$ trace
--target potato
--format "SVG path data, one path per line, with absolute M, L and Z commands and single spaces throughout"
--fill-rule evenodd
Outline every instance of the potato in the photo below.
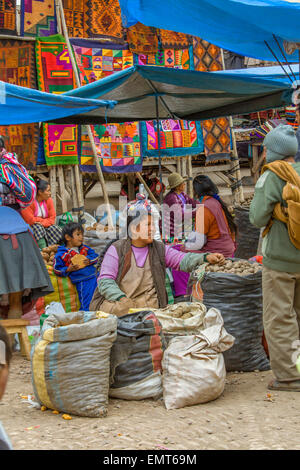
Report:
M 185 313 L 181 318 L 184 319 L 188 319 L 192 317 L 193 316 L 189 313 Z

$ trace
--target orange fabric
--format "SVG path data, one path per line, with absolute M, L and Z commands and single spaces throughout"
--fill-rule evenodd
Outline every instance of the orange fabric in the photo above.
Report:
M 46 202 L 48 212 L 48 216 L 47 218 L 35 217 L 34 215 L 35 213 L 36 203 L 35 201 L 28 207 L 22 210 L 21 209 L 21 214 L 26 223 L 27 223 L 31 226 L 35 224 L 36 223 L 40 223 L 43 227 L 48 227 L 55 224 L 56 216 L 56 214 L 52 198 L 49 198 Z
M 207 207 L 204 207 L 204 229 L 202 226 L 201 217 L 197 217 L 197 213 L 202 210 L 201 207 L 197 210 L 196 217 L 196 231 L 200 233 L 204 233 L 207 237 L 207 239 L 218 239 L 220 236 L 220 232 L 218 226 L 217 220 L 212 213 Z M 228 224 L 228 222 L 223 209 L 222 208 L 222 212 L 229 232 L 233 240 L 235 239 L 234 235 L 230 231 Z M 207 200 L 210 196 L 204 196 L 203 201 Z

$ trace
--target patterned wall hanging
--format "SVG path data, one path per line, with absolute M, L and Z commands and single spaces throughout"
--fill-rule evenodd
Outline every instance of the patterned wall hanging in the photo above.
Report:
M 173 48 L 174 49 L 184 49 L 189 47 L 189 46 L 193 41 L 192 37 L 188 35 L 167 30 L 161 29 L 159 29 L 160 40 L 162 48 L 165 49 Z
M 14 0 L 0 0 L 0 30 L 1 34 L 4 34 L 17 35 L 16 26 L 16 1 Z
M 13 84 L 30 88 L 36 88 L 35 67 L 35 51 L 34 44 L 28 41 L 8 40 L 0 40 L 0 80 Z M 38 124 L 23 124 L 21 125 L 0 126 L 0 135 L 4 136 L 6 149 L 11 152 L 15 152 L 18 156 L 19 160 L 26 168 L 31 170 L 35 168 L 37 152 L 39 129 Z
M 56 15 L 55 0 L 22 0 L 21 5 L 21 36 L 42 37 L 53 35 L 57 33 L 57 24 Z
M 137 64 L 142 65 L 150 65 L 167 67 L 172 68 L 188 70 L 194 68 L 191 67 L 192 63 L 191 58 L 192 57 L 191 52 L 189 48 L 181 50 L 169 49 L 161 49 L 155 54 L 141 54 L 135 55 L 135 60 Z
M 129 49 L 134 53 L 139 54 L 155 54 L 158 50 L 159 45 L 157 32 L 156 28 L 152 28 L 139 23 L 135 25 L 130 27 L 127 31 L 127 41 L 129 45 Z
M 87 37 L 87 30 L 88 26 L 87 23 L 87 11 L 86 3 L 82 0 L 63 0 L 63 4 L 65 19 L 68 31 L 69 37 L 79 37 L 83 38 Z
M 46 38 L 37 38 L 36 46 L 37 74 L 39 89 L 46 92 L 58 94 L 66 92 L 76 87 L 75 79 L 69 54 L 64 38 L 60 35 L 56 35 Z M 79 139 L 78 126 L 74 125 L 63 125 L 43 123 L 45 157 L 47 165 L 69 165 L 78 163 L 78 143 Z
M 179 120 L 169 120 L 160 120 L 160 138 L 161 156 L 179 156 L 194 155 L 203 152 L 203 140 L 201 127 L 199 122 Z M 143 157 L 158 157 L 157 121 L 147 121 L 145 122 L 141 122 L 141 131 L 142 153 Z
M 129 67 L 133 66 L 133 55 L 129 50 L 127 45 L 113 44 L 104 44 L 92 41 L 77 39 L 72 39 L 71 42 L 80 74 L 80 80 L 82 85 L 93 82 L 113 74 Z
M 86 30 L 88 38 L 112 38 L 120 42 L 124 42 L 124 34 L 121 17 L 121 10 L 118 0 L 87 0 L 85 3 L 85 15 L 87 27 Z
M 142 161 L 140 139 L 139 122 L 128 122 L 126 123 L 116 124 L 98 125 L 92 126 L 93 133 L 101 167 L 103 172 L 110 173 L 119 173 L 138 172 L 142 170 Z M 95 172 L 96 170 L 93 160 L 93 155 L 85 126 L 82 126 L 80 161 L 80 167 L 82 171 L 91 172 Z
M 230 160 L 231 146 L 231 140 L 229 120 L 225 117 L 223 118 L 206 120 L 200 123 L 203 129 L 204 145 L 204 149 L 206 157 L 206 164 L 210 164 Z M 223 69 L 221 53 L 220 48 L 212 44 L 197 37 L 193 37 L 194 69 L 198 71 L 215 71 Z

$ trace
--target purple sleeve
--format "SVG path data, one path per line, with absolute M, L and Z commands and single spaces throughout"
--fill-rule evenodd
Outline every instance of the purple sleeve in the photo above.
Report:
M 167 245 L 165 245 L 165 255 L 166 267 L 171 268 L 178 270 L 181 262 L 184 257 L 185 257 L 186 253 L 181 252 L 174 249 Z
M 119 264 L 119 260 L 118 255 L 116 249 L 112 244 L 107 251 L 105 255 L 101 265 L 100 274 L 98 278 L 98 280 L 104 278 L 116 280 L 118 273 Z

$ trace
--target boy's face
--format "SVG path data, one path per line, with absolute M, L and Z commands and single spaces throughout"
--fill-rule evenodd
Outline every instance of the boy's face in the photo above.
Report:
M 8 366 L 6 365 L 4 366 L 0 365 L 0 400 L 1 400 L 4 394 L 8 378 Z
M 72 247 L 78 247 L 82 245 L 83 243 L 83 233 L 81 230 L 77 229 L 73 232 L 72 237 L 71 237 L 68 235 L 65 236 L 67 241 L 67 246 Z

